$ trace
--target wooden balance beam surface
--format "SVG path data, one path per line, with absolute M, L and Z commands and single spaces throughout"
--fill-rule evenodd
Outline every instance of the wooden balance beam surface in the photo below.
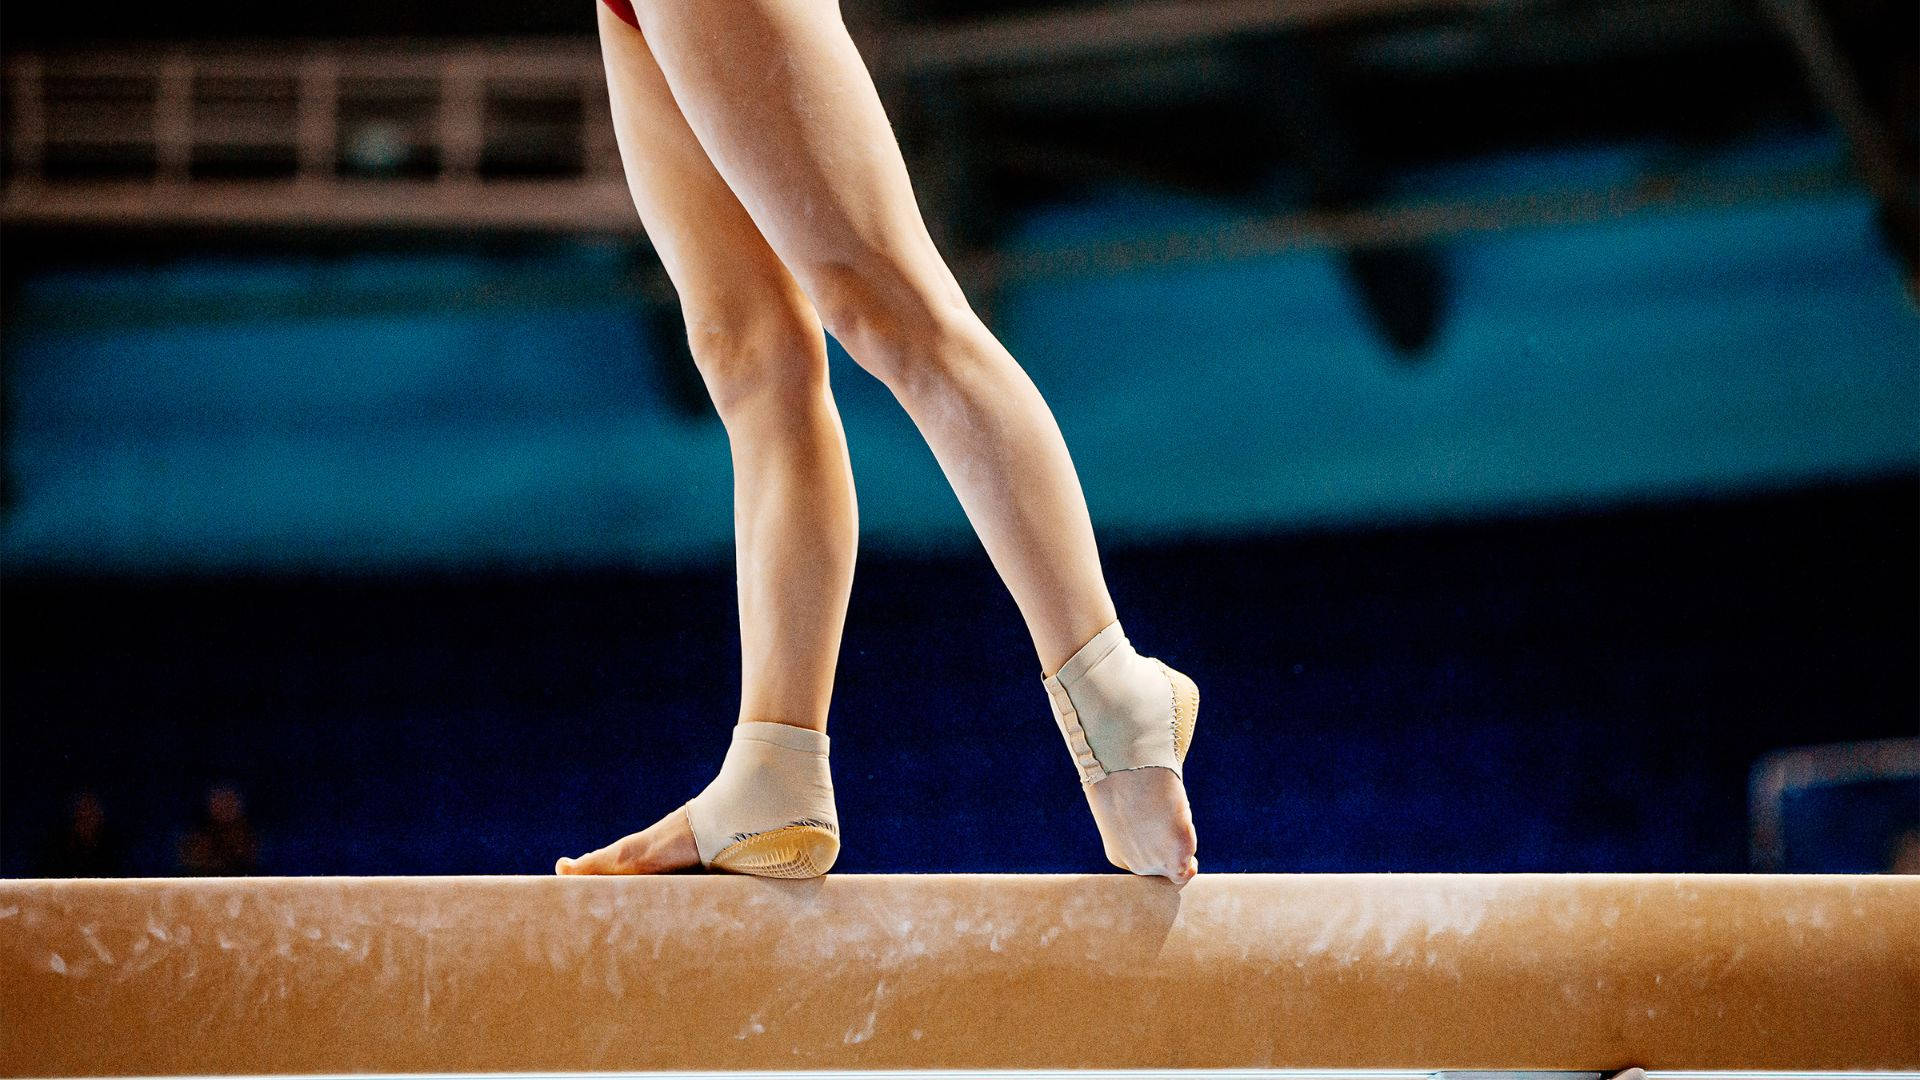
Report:
M 0 1071 L 10 1074 L 812 1069 L 1158 1068 L 1679 1069 L 1855 1070 L 1920 1067 L 1920 879 L 1818 876 L 1504 875 L 1203 875 L 1181 892 L 1160 881 L 1112 876 L 835 876 L 801 883 L 706 875 L 613 879 L 522 877 L 0 881 Z

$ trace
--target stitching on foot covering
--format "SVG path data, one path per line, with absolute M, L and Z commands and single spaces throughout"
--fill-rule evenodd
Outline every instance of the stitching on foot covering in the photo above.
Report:
M 1094 783 L 1108 775 L 1093 751 L 1070 698 L 1057 681 L 1050 681 L 1047 686 L 1056 722 L 1064 737 L 1077 770 L 1083 783 Z
M 818 829 L 838 837 L 837 823 L 820 819 L 804 818 L 789 822 L 779 827 L 788 829 L 807 828 Z M 728 841 L 730 845 L 746 840 L 761 834 L 756 832 L 741 832 L 731 836 Z
M 1183 765 L 1190 747 L 1197 720 L 1199 701 L 1198 687 L 1191 678 L 1156 659 L 1166 676 L 1173 691 L 1173 740 L 1176 759 Z
M 795 825 L 756 834 L 729 846 L 717 854 L 711 864 L 715 868 L 732 872 L 772 878 L 797 879 L 816 877 L 826 873 L 836 861 L 841 846 L 836 834 L 812 825 Z

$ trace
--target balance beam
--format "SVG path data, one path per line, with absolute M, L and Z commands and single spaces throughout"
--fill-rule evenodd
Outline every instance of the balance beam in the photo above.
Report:
M 0 882 L 0 1071 L 9 1075 L 682 1070 L 1200 1068 L 1583 1070 L 1876 1070 L 1920 1067 L 1920 879 L 1814 876 L 1516 875 L 1202 875 L 1182 892 L 1160 881 L 1112 876 L 835 876 L 798 883 L 701 874 L 648 878 L 294 878 Z

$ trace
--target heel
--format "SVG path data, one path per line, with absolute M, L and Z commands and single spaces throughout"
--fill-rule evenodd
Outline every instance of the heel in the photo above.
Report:
M 1196 725 L 1199 702 L 1199 692 L 1197 686 L 1191 678 L 1157 660 L 1173 687 L 1174 711 L 1172 730 L 1176 761 L 1184 764 Z
M 717 854 L 710 863 L 713 868 L 730 872 L 771 878 L 798 879 L 817 877 L 826 874 L 838 857 L 841 842 L 835 831 L 815 824 L 787 826 L 751 836 L 730 845 Z

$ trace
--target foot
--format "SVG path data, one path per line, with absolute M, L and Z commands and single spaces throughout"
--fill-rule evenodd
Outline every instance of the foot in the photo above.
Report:
M 1160 661 L 1137 653 L 1116 619 L 1043 680 L 1056 719 L 1078 772 L 1110 862 L 1135 874 L 1164 877 L 1182 886 L 1198 872 L 1196 834 L 1181 774 L 1197 718 L 1200 692 L 1191 678 Z
M 633 833 L 611 844 L 576 858 L 563 857 L 556 862 L 555 873 L 563 875 L 643 874 L 665 873 L 698 866 L 700 859 L 686 811 L 683 805 L 642 831 Z
M 661 873 L 695 866 L 770 878 L 810 878 L 825 874 L 838 856 L 840 841 L 827 754 L 829 741 L 823 731 L 771 722 L 743 721 L 735 725 L 727 754 L 715 779 L 695 797 L 647 829 L 577 859 L 560 859 L 555 866 L 559 874 L 634 874 Z
M 1197 874 L 1197 837 L 1182 779 L 1168 768 L 1147 767 L 1111 773 L 1101 780 L 1084 788 L 1110 862 L 1120 868 L 1140 875 L 1165 877 L 1177 886 L 1183 886 Z

